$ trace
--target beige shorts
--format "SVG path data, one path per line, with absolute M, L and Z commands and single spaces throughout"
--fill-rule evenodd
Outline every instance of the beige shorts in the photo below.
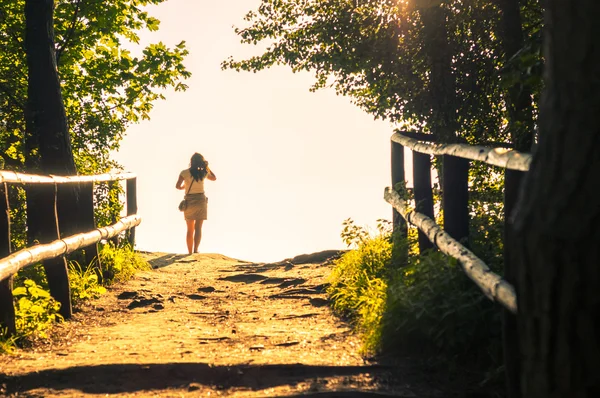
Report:
M 186 220 L 207 220 L 207 205 L 208 199 L 203 192 L 202 194 L 193 194 L 185 195 L 185 199 L 187 202 L 187 206 L 184 212 L 184 216 Z

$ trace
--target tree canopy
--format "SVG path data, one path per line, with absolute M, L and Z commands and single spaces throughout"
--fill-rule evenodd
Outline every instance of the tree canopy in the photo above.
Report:
M 372 0 L 329 0 L 323 1 L 263 0 L 257 10 L 249 11 L 245 17 L 248 26 L 235 29 L 242 42 L 249 44 L 267 43 L 265 53 L 243 60 L 227 59 L 221 67 L 238 70 L 257 71 L 279 64 L 288 65 L 295 71 L 311 71 L 316 77 L 312 90 L 333 86 L 338 94 L 350 96 L 353 102 L 377 118 L 389 119 L 404 128 L 429 131 L 437 116 L 433 104 L 439 96 L 432 84 L 432 72 L 436 69 L 427 53 L 428 39 L 423 20 L 428 10 L 440 8 L 447 33 L 442 39 L 447 42 L 451 60 L 451 73 L 455 82 L 456 133 L 469 142 L 509 141 L 507 100 L 508 88 L 516 83 L 538 94 L 541 74 L 539 49 L 540 8 L 536 1 L 525 2 L 522 12 L 526 43 L 516 57 L 505 60 L 501 37 L 499 1 L 481 0 L 420 1 Z
M 182 62 L 188 53 L 184 41 L 171 48 L 160 42 L 146 46 L 140 55 L 135 55 L 127 48 L 139 44 L 139 32 L 144 29 L 154 31 L 159 28 L 159 21 L 144 10 L 144 6 L 161 3 L 165 0 L 121 0 L 108 2 L 73 0 L 60 0 L 55 2 L 54 21 L 56 60 L 76 165 L 80 173 L 103 172 L 115 164 L 109 158 L 110 151 L 117 149 L 129 125 L 148 118 L 154 102 L 164 98 L 164 89 L 169 88 L 179 91 L 188 88 L 183 81 L 191 75 Z M 28 70 L 25 60 L 24 34 L 25 30 L 24 0 L 0 0 L 0 144 L 6 167 L 21 170 L 26 156 L 24 144 Z

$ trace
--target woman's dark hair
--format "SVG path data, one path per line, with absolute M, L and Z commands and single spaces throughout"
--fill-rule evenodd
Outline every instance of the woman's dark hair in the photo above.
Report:
M 202 155 L 198 153 L 194 153 L 191 158 L 190 165 L 189 169 L 191 174 L 195 181 L 203 180 L 206 176 L 208 172 L 207 171 L 207 163 Z

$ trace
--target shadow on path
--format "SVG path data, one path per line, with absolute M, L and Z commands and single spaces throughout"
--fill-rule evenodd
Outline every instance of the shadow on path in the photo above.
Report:
M 324 398 L 366 398 L 373 397 L 371 398 L 384 397 L 390 397 L 394 396 L 396 397 L 399 395 L 393 395 L 385 393 L 374 392 L 370 391 L 335 391 L 331 392 L 326 392 L 304 393 L 297 395 L 285 395 L 285 398 L 313 397 Z
M 49 388 L 56 391 L 68 389 L 95 394 L 105 394 L 128 393 L 152 390 L 163 390 L 171 388 L 186 388 L 193 383 L 217 389 L 240 388 L 259 390 L 285 385 L 291 385 L 316 378 L 339 376 L 353 376 L 368 374 L 387 369 L 383 366 L 310 366 L 299 364 L 253 365 L 214 366 L 204 363 L 172 363 L 162 364 L 150 363 L 148 364 L 114 364 L 91 366 L 79 366 L 62 369 L 50 369 L 17 376 L 4 376 L 0 374 L 0 385 L 4 385 L 5 393 L 15 395 L 40 388 Z M 317 395 L 322 397 L 335 396 L 341 397 L 368 396 L 385 396 L 369 392 L 346 392 L 354 395 L 343 395 L 339 392 L 332 395 L 323 394 Z
M 161 268 L 172 264 L 184 258 L 190 256 L 185 254 L 167 254 L 162 256 L 148 261 L 154 270 L 155 269 Z

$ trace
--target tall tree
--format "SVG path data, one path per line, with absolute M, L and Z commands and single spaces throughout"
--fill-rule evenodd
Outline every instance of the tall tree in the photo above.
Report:
M 458 107 L 457 100 L 456 80 L 452 66 L 453 51 L 449 42 L 447 23 L 449 11 L 439 1 L 420 1 L 424 4 L 419 11 L 423 25 L 424 47 L 429 65 L 429 93 L 428 100 L 430 114 L 428 118 L 429 129 L 435 135 L 438 142 L 453 143 L 458 141 L 457 130 Z M 444 217 L 444 229 L 457 240 L 468 239 L 469 226 L 468 201 L 468 161 L 452 156 L 443 156 L 442 177 Z
M 28 83 L 26 110 L 26 164 L 28 170 L 47 174 L 68 175 L 77 174 L 70 142 L 70 138 L 57 70 L 53 24 L 54 0 L 26 0 L 25 7 L 26 32 L 25 37 L 25 50 L 27 55 Z M 55 218 L 55 199 L 61 206 L 57 209 L 61 222 L 60 228 L 68 234 L 77 230 L 78 202 L 76 187 L 70 184 L 59 188 L 55 196 L 54 187 L 31 185 L 27 187 L 27 212 L 29 240 L 44 243 L 60 238 L 59 227 Z M 59 258 L 43 262 L 51 293 L 61 304 L 61 314 L 68 318 L 71 314 L 66 258 Z
M 521 348 L 522 393 L 524 397 L 596 397 L 600 395 L 600 250 L 600 202 L 597 195 L 600 190 L 600 77 L 600 3 L 596 0 L 546 0 L 544 44 L 545 68 L 545 88 L 540 109 L 539 140 L 534 157 L 515 216 L 516 250 L 518 257 L 518 320 Z
M 432 132 L 438 137 L 440 142 L 457 142 L 457 120 L 456 79 L 453 73 L 452 64 L 453 50 L 449 42 L 447 27 L 448 11 L 439 2 L 421 1 L 424 5 L 418 11 L 423 24 L 423 45 L 426 55 L 429 73 L 428 85 L 429 91 L 427 98 L 430 110 L 430 115 L 428 119 Z
M 519 0 L 496 0 L 501 14 L 498 32 L 503 49 L 505 61 L 505 69 L 511 71 L 507 75 L 516 77 L 508 80 L 506 90 L 505 101 L 508 112 L 508 128 L 514 149 L 525 152 L 530 152 L 533 140 L 534 121 L 531 85 L 522 76 L 524 72 L 518 67 L 519 53 L 524 51 L 525 40 Z M 504 256 L 504 277 L 510 284 L 517 285 L 516 276 L 517 270 L 510 252 L 513 246 L 512 221 L 511 216 L 517 201 L 519 189 L 524 176 L 523 172 L 506 169 L 505 173 L 504 196 L 505 227 L 504 238 L 505 245 Z M 518 398 L 520 394 L 519 362 L 520 358 L 516 318 L 509 310 L 503 310 L 503 322 L 504 356 L 508 394 L 509 398 Z

